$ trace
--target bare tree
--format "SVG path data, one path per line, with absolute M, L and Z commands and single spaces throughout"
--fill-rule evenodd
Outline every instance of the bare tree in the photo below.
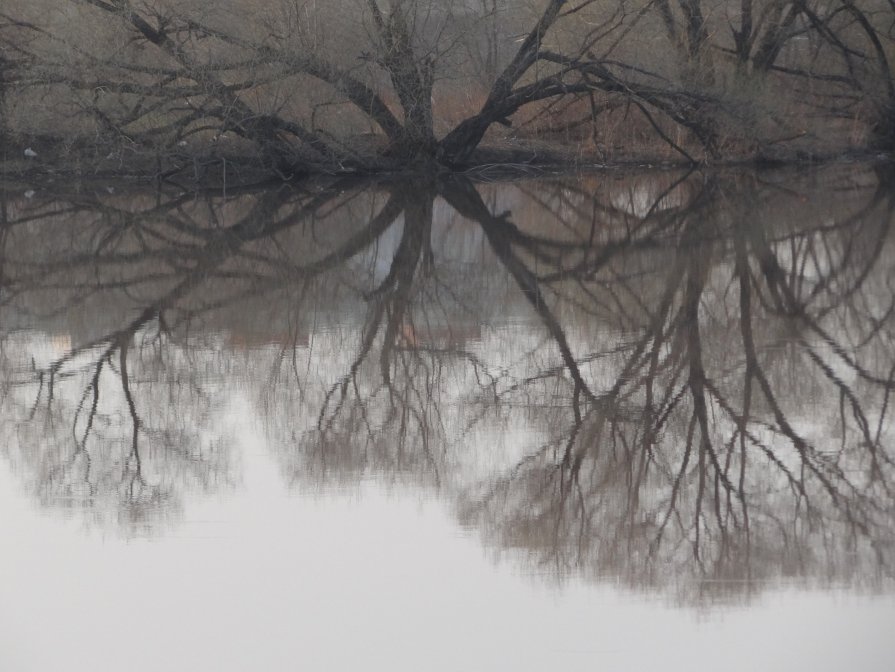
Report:
M 730 2 L 715 13 L 695 0 L 604 7 L 593 0 L 526 2 L 442 3 L 429 0 L 343 0 L 327 4 L 266 1 L 250 8 L 209 10 L 203 3 L 134 2 L 130 0 L 69 0 L 54 14 L 18 0 L 0 16 L 0 38 L 18 133 L 34 133 L 40 98 L 51 94 L 65 103 L 50 121 L 79 129 L 73 135 L 107 162 L 128 161 L 165 175 L 195 165 L 197 152 L 216 165 L 254 151 L 265 169 L 287 175 L 297 171 L 364 172 L 418 165 L 454 168 L 468 166 L 488 133 L 536 119 L 563 119 L 574 113 L 593 126 L 595 139 L 614 123 L 644 123 L 654 145 L 665 145 L 688 162 L 766 153 L 790 142 L 816 152 L 849 142 L 839 120 L 846 119 L 868 129 L 868 141 L 887 147 L 895 87 L 890 64 L 891 6 L 847 0 L 835 3 Z M 458 122 L 438 122 L 438 108 L 465 108 Z M 106 38 L 89 44 L 78 31 L 89 24 Z M 485 86 L 480 97 L 457 104 L 464 91 Z M 469 70 L 469 53 L 486 73 Z M 50 141 L 60 141 L 45 124 Z

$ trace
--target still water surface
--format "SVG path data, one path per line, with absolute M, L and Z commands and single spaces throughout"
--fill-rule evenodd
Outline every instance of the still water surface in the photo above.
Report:
M 895 192 L 886 166 L 834 166 L 808 173 L 628 174 L 527 179 L 499 183 L 478 179 L 374 185 L 339 184 L 197 194 L 168 187 L 156 192 L 111 190 L 4 194 L 0 245 L 0 670 L 31 670 L 564 669 L 895 670 L 895 453 L 890 396 L 895 385 Z

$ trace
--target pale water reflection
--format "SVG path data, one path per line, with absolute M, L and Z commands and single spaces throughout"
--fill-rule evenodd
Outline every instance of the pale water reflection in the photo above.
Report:
M 639 671 L 709 669 L 721 659 L 730 671 L 857 669 L 884 672 L 891 669 L 894 602 L 865 595 L 797 589 L 774 590 L 744 606 L 705 611 L 681 610 L 666 600 L 620 590 L 614 583 L 595 585 L 572 579 L 557 589 L 546 577 L 515 573 L 485 557 L 474 535 L 460 533 L 448 512 L 431 500 L 409 492 L 386 494 L 371 483 L 344 494 L 310 497 L 289 492 L 262 453 L 249 452 L 245 487 L 231 497 L 195 501 L 174 532 L 162 538 L 130 540 L 85 531 L 79 522 L 41 515 L 26 505 L 5 468 L 0 483 L 4 553 L 0 566 L 0 623 L 3 669 L 18 672 L 53 670 L 217 670 L 240 672 L 248 669 L 541 670 L 559 665 L 572 670 L 606 669 Z
M 725 660 L 725 669 L 893 669 L 895 530 L 891 395 L 895 382 L 895 193 L 886 167 L 840 165 L 809 173 L 596 175 L 483 184 L 456 178 L 405 184 L 320 184 L 231 193 L 59 193 L 31 199 L 4 196 L 0 258 L 2 553 L 0 560 L 0 662 L 3 670 L 108 669 L 505 669 L 689 669 Z

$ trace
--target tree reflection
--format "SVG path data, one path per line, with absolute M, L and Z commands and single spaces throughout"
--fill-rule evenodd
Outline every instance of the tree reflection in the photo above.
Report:
M 637 278 L 654 286 L 654 300 L 625 305 L 625 319 L 634 322 L 621 347 L 588 349 L 573 358 L 547 308 L 538 311 L 553 337 L 571 377 L 567 418 L 556 418 L 553 440 L 538 453 L 529 453 L 502 477 L 476 492 L 463 507 L 464 517 L 484 526 L 497 543 L 536 551 L 533 558 L 562 570 L 584 567 L 596 573 L 626 577 L 632 584 L 667 582 L 689 573 L 700 590 L 730 590 L 786 575 L 864 579 L 891 574 L 891 458 L 886 413 L 893 382 L 891 263 L 880 251 L 887 245 L 893 205 L 890 194 L 880 186 L 860 210 L 839 222 L 780 231 L 721 200 L 732 190 L 712 179 L 686 208 L 668 214 L 662 268 Z M 614 293 L 645 298 L 650 292 L 624 285 L 626 258 L 619 254 L 587 263 L 559 264 L 539 278 L 522 270 L 513 273 L 522 291 L 550 287 L 569 301 L 584 288 L 592 306 L 608 305 Z M 587 378 L 573 368 L 612 354 L 611 363 Z M 510 250 L 500 258 L 514 265 Z M 586 381 L 600 378 L 599 390 Z
M 895 382 L 892 177 L 884 169 L 832 168 L 807 175 L 728 173 L 556 178 L 497 184 L 450 176 L 374 185 L 341 182 L 238 193 L 58 197 L 44 204 L 4 203 L 2 311 L 8 316 L 3 409 L 8 458 L 46 503 L 62 501 L 138 519 L 146 510 L 167 511 L 181 494 L 236 481 L 232 447 L 219 423 L 237 388 L 249 396 L 287 480 L 297 487 L 352 483 L 364 477 L 424 483 L 455 503 L 461 521 L 480 530 L 487 543 L 559 574 L 582 573 L 644 587 L 676 587 L 684 600 L 747 594 L 763 584 L 787 578 L 874 586 L 892 577 L 893 511 L 890 398 Z M 72 339 L 61 351 L 35 344 L 34 330 Z

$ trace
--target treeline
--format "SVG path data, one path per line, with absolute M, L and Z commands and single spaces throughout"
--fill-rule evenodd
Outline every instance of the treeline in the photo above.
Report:
M 422 164 L 455 168 L 483 162 L 542 159 L 591 162 L 645 156 L 694 162 L 827 155 L 845 150 L 892 150 L 895 146 L 895 1 L 887 0 L 533 0 L 193 0 L 6 0 L 0 16 L 0 129 L 7 137 L 6 164 L 27 146 L 38 161 L 70 157 L 97 170 L 142 166 L 162 175 L 250 157 L 264 169 L 282 172 L 363 172 Z

